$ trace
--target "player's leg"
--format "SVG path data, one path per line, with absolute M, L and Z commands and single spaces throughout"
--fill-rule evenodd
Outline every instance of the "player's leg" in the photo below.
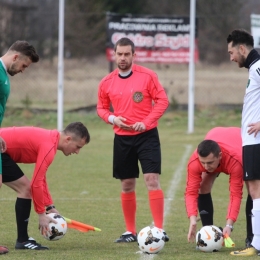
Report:
M 0 254 L 5 254 L 9 252 L 8 248 L 4 246 L 1 246 L 0 244 Z M 2 171 L 0 174 L 0 188 L 2 185 Z M 0 155 L 1 157 L 1 153 Z
M 243 160 L 244 180 L 246 184 L 248 192 L 252 198 L 253 202 L 252 212 L 251 217 L 252 215 L 252 223 L 253 239 L 251 245 L 242 250 L 236 251 L 231 252 L 231 255 L 238 256 L 243 256 L 260 255 L 260 166 L 259 162 L 260 152 L 260 144 L 255 145 L 248 145 L 243 147 Z
M 161 153 L 159 136 L 157 128 L 151 130 L 137 136 L 136 146 L 138 153 L 138 158 L 141 164 L 142 170 L 144 175 L 144 179 L 148 192 L 149 203 L 151 212 L 155 226 L 159 228 L 163 229 L 164 213 L 164 194 L 160 186 L 160 182 L 159 177 L 161 173 Z M 165 242 L 169 241 L 169 237 L 165 234 Z
M 139 176 L 138 160 L 136 154 L 136 153 L 132 147 L 132 142 L 134 141 L 134 137 L 130 136 L 121 136 L 115 135 L 114 142 L 113 170 L 113 177 L 121 180 L 121 204 L 126 228 L 126 232 L 122 234 L 119 238 L 115 240 L 116 243 L 127 242 L 137 242 L 136 233 L 136 201 L 135 186 L 136 180 Z
M 48 249 L 48 248 L 36 243 L 35 239 L 29 238 L 28 231 L 28 226 L 31 208 L 31 200 L 30 181 L 24 174 L 17 164 L 11 159 L 9 155 L 5 154 L 2 154 L 3 179 L 4 184 L 12 189 L 17 193 L 17 197 L 15 207 L 17 227 L 17 234 L 16 249 L 33 249 L 37 250 Z
M 214 212 L 213 203 L 211 195 L 211 190 L 215 180 L 219 173 L 210 173 L 203 172 L 202 175 L 202 180 L 200 186 L 198 201 L 198 207 L 200 216 L 202 223 L 203 226 L 208 225 L 213 225 L 213 218 Z
M 252 219 L 252 228 L 254 236 L 253 237 L 252 243 L 251 243 L 253 247 L 259 251 L 260 251 L 260 187 L 260 180 L 254 180 L 252 181 L 247 181 L 248 189 L 249 187 L 249 192 L 253 200 Z
M 18 233 L 17 241 L 20 242 L 27 241 L 29 237 L 28 234 L 28 226 L 31 208 L 31 202 L 30 185 L 30 181 L 25 175 L 14 181 L 6 182 L 6 181 L 3 183 L 12 189 L 17 193 L 17 197 L 15 205 L 16 218 L 17 226 L 17 235 Z
M 246 204 L 246 228 L 247 236 L 245 240 L 246 247 L 250 247 L 253 239 L 252 222 L 252 216 L 253 202 L 252 198 L 248 193 Z
M 145 173 L 144 176 L 145 183 L 148 190 L 148 195 L 150 207 L 151 212 L 153 217 L 154 225 L 155 226 L 159 228 L 163 229 L 164 211 L 164 195 L 162 190 L 161 189 L 159 179 L 159 174 L 157 173 Z
M 252 214 L 252 228 L 254 236 L 251 244 L 255 249 L 260 250 L 260 167 L 259 163 L 260 149 L 260 144 L 255 145 L 243 146 L 243 156 L 244 178 L 247 186 L 248 192 L 251 196 L 253 201 Z

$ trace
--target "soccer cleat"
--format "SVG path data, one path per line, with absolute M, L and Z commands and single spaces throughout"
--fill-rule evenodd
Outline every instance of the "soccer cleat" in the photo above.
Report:
M 245 240 L 245 247 L 247 248 L 248 247 L 252 247 L 251 242 L 252 244 L 252 237 L 247 237 Z
M 45 246 L 43 246 L 35 241 L 34 239 L 30 237 L 27 241 L 21 243 L 17 241 L 15 247 L 15 249 L 23 249 L 40 250 L 48 250 L 49 248 Z
M 117 239 L 113 242 L 118 243 L 126 243 L 133 242 L 137 242 L 137 236 L 132 234 L 133 233 L 126 231 L 128 232 L 123 233 L 120 237 L 120 238 Z
M 0 254 L 5 254 L 9 252 L 8 248 L 4 246 L 0 246 Z
M 250 256 L 257 255 L 260 253 L 253 247 L 247 247 L 247 248 L 240 250 L 236 251 L 232 251 L 230 254 L 234 256 Z
M 164 237 L 164 241 L 167 242 L 169 241 L 169 238 L 165 231 L 163 231 Z

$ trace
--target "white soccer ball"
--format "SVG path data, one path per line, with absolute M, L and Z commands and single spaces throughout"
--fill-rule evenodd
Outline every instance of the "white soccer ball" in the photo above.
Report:
M 151 226 L 147 226 L 140 231 L 137 237 L 138 245 L 141 251 L 148 254 L 153 254 L 157 253 L 162 250 L 165 244 L 165 236 L 162 229 L 160 229 L 156 227 Z
M 217 227 L 213 225 L 208 225 L 210 226 L 205 226 L 203 227 L 197 232 L 196 237 L 196 244 L 198 249 L 204 252 L 216 252 L 220 250 L 222 248 L 223 244 L 223 235 L 221 230 Z
M 61 239 L 66 234 L 67 230 L 67 223 L 64 218 L 60 215 L 56 213 L 49 213 L 47 215 L 57 221 L 57 224 L 53 223 L 49 223 L 49 226 L 50 232 L 48 232 L 43 235 L 45 239 L 52 241 L 55 241 Z

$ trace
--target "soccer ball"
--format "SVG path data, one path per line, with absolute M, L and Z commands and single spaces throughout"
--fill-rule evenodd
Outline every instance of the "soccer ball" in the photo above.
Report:
M 165 244 L 165 236 L 162 229 L 160 229 L 156 227 L 151 226 L 147 226 L 140 231 L 137 237 L 138 245 L 141 251 L 148 254 L 153 254 L 157 253 L 162 250 Z
M 60 239 L 66 234 L 67 230 L 67 223 L 64 218 L 60 215 L 56 213 L 50 213 L 47 215 L 57 221 L 57 224 L 53 223 L 49 223 L 49 226 L 50 232 L 45 232 L 47 233 L 43 234 L 44 238 L 51 241 L 55 241 Z
M 196 237 L 196 244 L 198 249 L 204 252 L 216 252 L 220 250 L 222 248 L 223 244 L 223 235 L 221 230 L 217 227 L 213 225 L 208 225 L 210 226 L 205 226 L 203 227 L 197 232 Z

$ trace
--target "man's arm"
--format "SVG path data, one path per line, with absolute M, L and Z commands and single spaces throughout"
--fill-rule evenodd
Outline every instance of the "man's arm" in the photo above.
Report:
M 198 203 L 198 193 L 200 186 L 200 184 L 202 179 L 201 174 L 202 176 L 202 172 L 199 172 L 197 168 L 197 164 L 198 162 L 196 160 L 188 164 L 187 169 L 187 178 L 186 183 L 185 198 L 185 202 L 187 214 L 190 221 L 190 224 L 187 238 L 188 238 L 189 243 L 190 242 L 194 241 L 196 234 L 197 223 Z
M 149 92 L 154 102 L 154 104 L 153 108 L 151 112 L 143 121 L 143 122 L 146 127 L 146 128 L 153 124 L 155 122 L 159 120 L 166 110 L 168 108 L 169 102 L 168 98 L 164 89 L 160 83 L 157 77 L 158 76 L 155 76 L 151 78 L 151 81 L 149 85 Z
M 48 187 L 46 179 L 46 174 L 49 167 L 53 161 L 56 151 L 55 144 L 50 145 L 46 145 L 46 147 L 41 147 L 38 153 L 38 154 L 33 175 L 31 182 L 31 186 L 32 196 L 33 201 L 35 210 L 38 214 L 45 212 L 45 207 L 48 205 L 52 205 L 53 201 L 50 193 Z
M 98 116 L 104 120 L 107 123 L 113 124 L 113 117 L 109 122 L 109 116 L 112 116 L 113 114 L 110 110 L 110 106 L 111 102 L 109 97 L 105 90 L 104 80 L 102 80 L 99 85 L 98 92 L 97 110 L 97 112 Z
M 35 166 L 33 177 L 31 183 L 31 188 L 32 198 L 34 205 L 35 210 L 39 217 L 39 228 L 42 234 L 45 232 L 49 231 L 49 223 L 54 222 L 51 218 L 46 215 L 46 205 L 53 205 L 53 201 L 49 191 L 46 179 L 46 175 L 48 168 L 52 162 L 56 153 L 55 147 L 47 147 L 46 149 L 42 148 L 39 152 Z
M 223 234 L 227 233 L 230 235 L 232 228 L 229 226 L 233 226 L 237 219 L 240 209 L 241 202 L 242 198 L 243 188 L 243 168 L 241 163 L 236 160 L 232 161 L 234 162 L 230 162 L 230 163 L 234 164 L 230 166 L 230 171 L 229 176 L 230 174 L 230 179 L 229 183 L 230 183 L 229 187 L 230 193 L 230 198 L 227 212 L 226 221 L 226 227 L 223 228 Z

